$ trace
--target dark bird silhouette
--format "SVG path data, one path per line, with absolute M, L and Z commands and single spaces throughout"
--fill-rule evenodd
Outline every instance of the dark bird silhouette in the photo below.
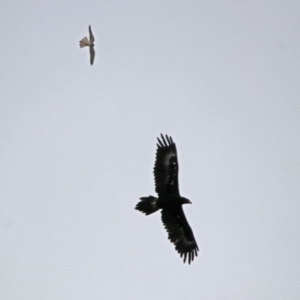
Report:
M 89 27 L 89 39 L 86 37 L 83 38 L 80 42 L 80 48 L 88 46 L 90 50 L 90 62 L 92 66 L 93 64 L 95 56 L 94 43 L 95 40 L 91 29 L 91 28 L 90 24 Z
M 158 198 L 152 196 L 139 198 L 141 200 L 134 208 L 147 215 L 151 214 L 161 209 L 161 216 L 164 226 L 168 233 L 169 240 L 174 244 L 176 249 L 185 262 L 187 258 L 190 265 L 199 250 L 191 228 L 188 223 L 182 208 L 183 204 L 191 203 L 191 201 L 179 195 L 178 174 L 179 169 L 177 155 L 176 146 L 171 137 L 161 135 L 161 140 L 158 138 L 157 150 L 156 155 L 156 160 L 154 168 L 155 185 Z

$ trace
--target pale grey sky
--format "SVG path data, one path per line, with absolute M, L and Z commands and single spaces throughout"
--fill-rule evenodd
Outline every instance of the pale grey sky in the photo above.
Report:
M 2 45 L 0 51 L 1 74 L 0 107 L 0 298 L 5 300 L 76 299 L 182 300 L 249 299 L 300 299 L 300 216 L 300 119 L 300 1 L 168 1 L 164 0 L 98 1 L 16 1 L 4 2 L 0 11 Z M 170 242 L 161 222 L 159 213 L 146 217 L 133 209 L 140 196 L 155 195 L 153 172 L 157 137 L 161 133 L 171 135 L 177 146 L 180 170 L 179 181 L 181 194 L 194 203 L 183 207 L 200 248 L 200 256 L 190 265 L 184 264 Z M 96 56 L 94 66 L 90 67 L 88 49 L 79 49 L 79 40 L 88 34 L 89 23 L 94 31 Z

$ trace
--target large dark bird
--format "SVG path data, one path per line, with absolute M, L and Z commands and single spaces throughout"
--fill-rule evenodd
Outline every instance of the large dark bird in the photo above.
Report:
M 184 214 L 182 207 L 183 204 L 191 203 L 191 201 L 185 198 L 180 196 L 178 182 L 178 171 L 179 169 L 177 155 L 176 146 L 171 137 L 166 136 L 166 139 L 161 133 L 161 140 L 158 138 L 157 150 L 156 155 L 156 160 L 154 168 L 155 185 L 158 198 L 152 196 L 139 198 L 141 200 L 134 208 L 148 215 L 153 213 L 162 208 L 161 215 L 162 221 L 168 233 L 168 237 L 175 246 L 176 249 L 186 263 L 187 256 L 189 264 L 191 263 L 199 250 L 191 228 L 190 227 Z

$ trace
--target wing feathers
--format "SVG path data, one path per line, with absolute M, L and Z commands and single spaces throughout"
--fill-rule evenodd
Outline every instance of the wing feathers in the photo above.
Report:
M 189 265 L 193 261 L 199 250 L 195 239 L 192 231 L 188 223 L 184 214 L 181 206 L 176 208 L 177 209 L 172 211 L 163 209 L 162 212 L 162 221 L 166 230 L 167 230 L 169 239 L 175 246 L 175 248 L 180 255 L 183 259 L 185 263 L 187 258 L 188 258 Z
M 165 139 L 163 135 L 161 133 L 161 137 L 162 141 L 158 138 L 157 139 L 159 144 L 158 147 L 168 147 L 173 144 L 174 144 L 172 139 L 170 136 L 169 138 L 167 134 L 166 136 L 166 140 Z M 167 143 L 166 141 L 167 140 Z
M 89 33 L 90 41 L 93 43 L 95 41 L 91 28 L 90 24 L 89 27 Z
M 156 160 L 154 170 L 156 188 L 156 192 L 161 196 L 170 195 L 179 195 L 178 176 L 178 169 L 179 171 L 177 156 L 176 146 L 171 137 L 166 136 L 166 139 L 161 133 L 161 139 L 158 138 L 157 150 L 156 155 Z
M 94 61 L 95 55 L 95 51 L 93 46 L 90 46 L 90 62 L 92 66 Z

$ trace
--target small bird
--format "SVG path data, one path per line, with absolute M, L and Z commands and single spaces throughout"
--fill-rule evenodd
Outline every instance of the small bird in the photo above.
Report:
M 89 46 L 90 52 L 90 62 L 92 66 L 94 61 L 95 56 L 94 43 L 95 40 L 91 29 L 91 27 L 89 24 L 89 39 L 86 37 L 83 38 L 80 42 L 80 48 L 84 47 Z
M 185 263 L 187 258 L 190 265 L 199 250 L 191 228 L 188 223 L 182 208 L 182 204 L 191 204 L 191 201 L 179 195 L 178 174 L 179 169 L 177 155 L 176 146 L 171 137 L 161 135 L 161 140 L 158 138 L 157 150 L 156 155 L 156 160 L 154 168 L 155 185 L 158 198 L 152 196 L 139 198 L 141 200 L 134 208 L 147 215 L 151 214 L 161 209 L 161 216 L 164 226 L 168 233 L 168 238 L 174 245 L 181 257 L 183 257 Z

